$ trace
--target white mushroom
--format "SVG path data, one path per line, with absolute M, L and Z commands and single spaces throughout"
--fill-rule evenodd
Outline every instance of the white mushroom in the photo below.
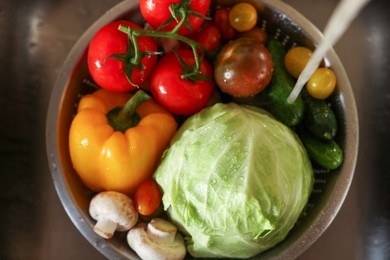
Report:
M 141 259 L 168 260 L 176 260 L 184 259 L 186 254 L 186 250 L 183 238 L 177 231 L 177 227 L 168 221 L 160 218 L 153 218 L 148 224 L 144 223 L 139 223 L 128 232 L 127 239 L 129 245 L 138 255 Z
M 89 212 L 92 218 L 98 221 L 97 222 L 93 229 L 95 233 L 104 238 L 108 239 L 112 237 L 115 231 L 127 231 L 133 227 L 137 223 L 138 217 L 138 213 L 134 208 L 132 200 L 124 194 L 118 192 L 110 191 L 104 191 L 94 196 L 91 201 L 89 207 Z

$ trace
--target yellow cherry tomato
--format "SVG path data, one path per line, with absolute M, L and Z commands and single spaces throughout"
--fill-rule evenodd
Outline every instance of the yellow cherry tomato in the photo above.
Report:
M 242 32 L 250 30 L 256 25 L 258 17 L 256 8 L 252 5 L 247 3 L 238 3 L 232 7 L 229 13 L 229 22 L 231 26 L 237 30 L 237 31 Z
M 309 48 L 298 46 L 299 47 L 294 47 L 287 51 L 286 55 L 284 60 L 286 69 L 293 77 L 298 78 L 301 73 L 305 67 L 307 63 L 311 57 L 313 52 Z
M 306 88 L 309 94 L 313 97 L 319 99 L 325 99 L 329 97 L 334 91 L 337 82 L 336 77 L 334 73 L 331 69 L 327 68 L 317 68 L 309 80 L 306 85 Z

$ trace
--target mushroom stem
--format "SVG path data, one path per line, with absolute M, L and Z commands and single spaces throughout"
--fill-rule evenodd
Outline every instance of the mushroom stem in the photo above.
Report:
M 117 228 L 118 224 L 115 222 L 109 219 L 105 218 L 99 218 L 97 222 L 93 229 L 96 233 L 102 237 L 107 239 L 112 238 L 112 237 L 114 233 Z
M 142 222 L 138 224 L 129 231 L 127 235 L 127 241 L 129 245 L 138 255 L 141 259 L 150 260 L 148 259 L 159 260 L 181 260 L 185 258 L 186 253 L 186 249 L 184 240 L 174 224 L 166 220 L 158 218 L 154 218 L 147 224 Z
M 154 218 L 156 219 L 153 219 L 148 223 L 147 228 L 147 234 L 148 234 L 150 238 L 159 243 L 168 244 L 173 242 L 175 238 L 177 230 L 176 226 L 175 226 L 171 223 L 170 222 L 163 219 L 158 218 Z

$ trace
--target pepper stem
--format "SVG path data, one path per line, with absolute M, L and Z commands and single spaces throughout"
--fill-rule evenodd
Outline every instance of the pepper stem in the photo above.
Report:
M 128 129 L 137 125 L 141 119 L 137 113 L 136 114 L 136 109 L 144 102 L 149 100 L 150 96 L 142 90 L 138 90 L 129 100 L 123 107 L 117 107 L 108 112 L 107 116 L 109 124 L 117 131 L 125 132 Z

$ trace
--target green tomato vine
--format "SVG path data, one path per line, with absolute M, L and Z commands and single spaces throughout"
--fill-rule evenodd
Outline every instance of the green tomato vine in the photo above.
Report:
M 115 58 L 124 62 L 125 64 L 125 74 L 130 83 L 135 87 L 139 87 L 132 82 L 131 77 L 133 69 L 136 68 L 143 69 L 141 59 L 147 56 L 154 55 L 161 55 L 164 53 L 160 51 L 154 52 L 144 52 L 140 51 L 138 40 L 138 37 L 143 36 L 159 38 L 170 38 L 185 43 L 191 47 L 194 57 L 195 62 L 193 66 L 189 66 L 177 55 L 180 62 L 183 67 L 184 71 L 180 78 L 194 82 L 198 80 L 207 80 L 211 78 L 201 74 L 200 67 L 201 61 L 204 55 L 210 53 L 203 46 L 196 41 L 184 36 L 177 34 L 180 28 L 185 25 L 191 30 L 192 29 L 188 20 L 189 16 L 196 16 L 205 19 L 209 19 L 209 18 L 191 9 L 190 6 L 191 0 L 184 0 L 179 3 L 172 3 L 169 8 L 172 16 L 166 21 L 156 30 L 150 30 L 134 28 L 129 26 L 121 25 L 119 26 L 118 30 L 128 35 L 129 45 L 127 52 L 124 54 L 115 54 L 108 57 L 109 58 Z M 170 31 L 164 31 L 160 30 L 173 21 L 177 21 L 177 25 Z

